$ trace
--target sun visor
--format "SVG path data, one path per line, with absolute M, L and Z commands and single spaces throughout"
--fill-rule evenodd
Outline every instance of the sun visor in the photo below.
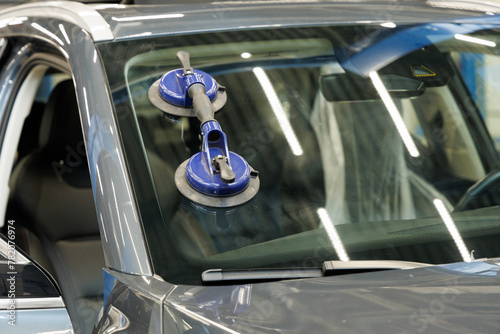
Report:
M 377 72 L 384 86 L 392 97 L 401 98 L 409 98 L 418 96 L 424 93 L 426 88 L 442 86 L 446 85 L 455 72 L 453 68 L 449 62 L 446 54 L 442 54 L 433 44 L 419 49 L 398 59 L 382 68 Z M 328 101 L 336 102 L 349 101 L 362 101 L 379 99 L 380 97 L 375 87 L 370 79 L 355 73 L 346 71 L 342 73 L 338 73 L 322 75 L 320 79 L 320 84 L 323 95 Z
M 388 30 L 382 32 L 378 31 L 367 36 L 358 42 L 346 47 L 339 47 L 335 48 L 335 53 L 337 60 L 345 71 L 365 77 L 368 77 L 370 72 L 374 71 L 378 71 L 401 58 L 416 51 L 434 44 L 442 42 L 456 37 L 454 35 L 463 35 L 472 33 L 481 30 L 494 28 L 494 25 L 474 24 L 434 23 L 408 27 L 398 27 Z M 415 63 L 415 67 L 413 71 L 422 78 L 426 75 L 432 73 L 424 68 L 418 67 L 419 63 Z

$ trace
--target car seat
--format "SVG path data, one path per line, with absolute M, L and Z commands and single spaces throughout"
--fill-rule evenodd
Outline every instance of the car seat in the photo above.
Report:
M 327 101 L 322 92 L 318 92 L 311 116 L 311 122 L 320 146 L 321 158 L 324 170 L 326 201 L 325 206 L 334 224 L 352 223 L 356 222 L 407 219 L 436 215 L 436 211 L 432 203 L 435 198 L 441 199 L 451 211 L 452 208 L 447 199 L 426 180 L 412 171 L 408 163 L 408 154 L 397 130 L 382 100 L 339 102 Z M 403 105 L 400 101 L 394 100 L 400 111 L 411 107 L 411 103 Z
M 91 333 L 99 311 L 103 304 L 103 292 L 102 271 L 104 260 L 88 166 L 82 134 L 77 102 L 72 81 L 68 80 L 60 83 L 54 88 L 43 112 L 39 137 L 39 149 L 21 158 L 14 169 L 11 180 L 11 207 L 17 207 L 17 212 L 22 212 L 28 229 L 28 250 L 33 259 L 42 263 L 51 262 L 44 267 L 51 268 L 60 288 L 76 333 Z

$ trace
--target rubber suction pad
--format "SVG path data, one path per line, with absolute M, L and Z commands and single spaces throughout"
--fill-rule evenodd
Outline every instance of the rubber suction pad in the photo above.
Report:
M 189 77 L 184 76 L 181 68 L 167 73 L 149 87 L 148 95 L 149 99 L 154 106 L 168 115 L 182 117 L 197 117 L 193 107 L 192 100 L 187 92 L 190 83 L 186 81 L 193 77 L 193 83 L 202 83 L 206 88 L 206 93 L 212 104 L 213 111 L 217 112 L 227 103 L 227 97 L 225 87 L 218 85 L 216 81 L 211 76 L 200 70 L 194 70 L 194 74 Z
M 207 206 L 209 207 L 222 208 L 234 207 L 245 203 L 251 200 L 258 192 L 260 185 L 260 181 L 258 176 L 251 176 L 247 187 L 238 193 L 227 196 L 212 196 L 201 192 L 193 188 L 188 182 L 186 176 L 186 168 L 190 159 L 188 159 L 179 166 L 175 173 L 175 184 L 180 193 L 188 199 L 195 203 Z M 250 167 L 252 173 L 256 172 Z

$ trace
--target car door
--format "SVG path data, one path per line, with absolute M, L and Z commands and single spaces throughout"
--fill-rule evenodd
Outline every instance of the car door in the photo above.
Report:
M 33 226 L 32 222 L 28 222 L 25 215 L 19 216 L 12 208 L 12 174 L 25 156 L 37 150 L 34 140 L 38 135 L 29 135 L 32 131 L 39 132 L 41 119 L 36 115 L 43 104 L 42 99 L 44 90 L 54 84 L 54 80 L 70 77 L 65 72 L 64 62 L 48 49 L 29 40 L 12 39 L 8 40 L 2 39 L 3 47 L 2 70 L 0 76 L 4 84 L 0 90 L 1 103 L 0 110 L 1 123 L 0 180 L 0 252 L 0 333 L 39 333 L 44 332 L 73 333 L 73 325 L 60 289 L 53 277 L 54 264 L 45 253 L 43 243 Z M 39 124 L 38 129 L 32 124 Z
M 42 268 L 27 257 L 16 245 L 16 231 L 13 221 L 8 221 L 7 226 L 8 236 L 0 235 L 0 332 L 5 333 L 42 333 L 46 332 L 73 333 L 73 328 L 59 289 L 49 274 Z

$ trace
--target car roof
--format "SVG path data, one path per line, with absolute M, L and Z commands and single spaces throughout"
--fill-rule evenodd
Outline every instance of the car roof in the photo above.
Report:
M 154 36 L 228 30 L 249 29 L 336 24 L 374 24 L 388 22 L 405 23 L 446 22 L 468 22 L 489 16 L 489 22 L 500 10 L 500 2 L 484 2 L 480 3 L 461 1 L 427 0 L 379 1 L 375 0 L 293 1 L 256 0 L 258 1 L 197 1 L 178 4 L 139 6 L 115 5 L 92 5 L 108 23 L 116 39 L 125 39 L 143 36 Z
M 36 2 L 8 8 L 0 12 L 0 19 L 18 16 L 53 17 L 72 21 L 88 31 L 96 42 L 115 40 L 124 40 L 134 38 L 234 30 L 328 25 L 379 24 L 390 22 L 398 24 L 420 24 L 430 22 L 479 23 L 486 22 L 490 24 L 500 23 L 500 0 L 483 2 L 439 0 L 392 0 L 387 1 L 373 0 L 258 0 L 250 1 L 220 0 L 212 1 L 190 0 L 184 1 L 176 0 L 168 4 L 158 5 L 89 4 L 68 1 L 63 5 L 61 1 Z M 151 3 L 157 0 L 138 0 L 143 3 Z

